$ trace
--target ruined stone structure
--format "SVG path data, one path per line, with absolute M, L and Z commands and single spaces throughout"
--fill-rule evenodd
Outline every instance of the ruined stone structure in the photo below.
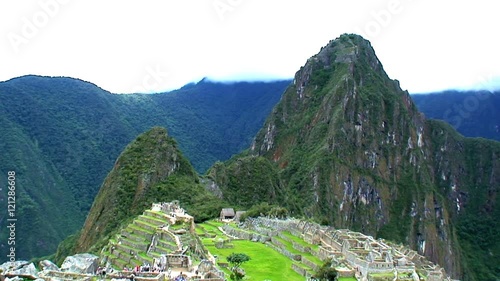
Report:
M 283 220 L 271 218 L 260 217 L 253 219 L 248 219 L 241 228 L 254 231 L 269 236 L 274 245 L 281 245 L 272 237 L 277 236 L 284 238 L 280 232 L 287 231 L 311 245 L 318 245 L 317 250 L 305 249 L 294 242 L 293 247 L 303 252 L 310 252 L 324 261 L 331 259 L 337 266 L 336 268 L 340 276 L 354 276 L 359 280 L 376 280 L 379 275 L 392 276 L 391 280 L 420 280 L 419 275 L 428 280 L 436 281 L 451 280 L 442 267 L 434 264 L 414 251 L 402 246 L 394 245 L 389 242 L 359 233 L 343 229 L 335 229 L 331 227 L 321 226 L 315 223 L 294 219 Z M 294 260 L 303 261 L 302 257 L 288 253 L 286 249 L 276 249 Z M 239 233 L 247 233 L 249 232 L 235 230 L 231 231 L 226 226 L 226 231 L 238 236 Z M 297 272 L 302 273 L 303 269 L 294 268 Z M 241 236 L 246 239 L 250 238 L 248 234 Z
M 165 272 L 165 280 L 177 277 L 181 272 L 188 280 L 223 280 L 223 273 L 216 270 L 215 266 L 209 267 L 205 265 L 200 270 L 200 265 L 192 260 L 208 259 L 200 242 L 196 237 L 194 229 L 194 218 L 181 208 L 178 201 L 151 204 L 152 208 L 147 210 L 119 233 L 115 238 L 110 240 L 109 245 L 102 250 L 101 265 L 108 267 L 112 267 L 116 269 L 132 269 L 144 264 L 149 271 L 160 272 Z M 204 271 L 203 268 L 210 268 L 210 271 Z

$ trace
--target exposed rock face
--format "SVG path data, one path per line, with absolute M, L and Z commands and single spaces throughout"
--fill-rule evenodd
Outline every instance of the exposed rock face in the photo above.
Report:
M 22 281 L 24 280 L 20 277 L 18 276 L 14 276 L 16 277 L 8 278 L 9 277 L 5 278 L 5 281 Z
M 84 254 L 79 254 L 67 257 L 61 266 L 61 271 L 66 272 L 70 272 L 84 274 L 94 274 L 97 270 L 99 261 L 99 257 L 88 253 L 82 253 Z
M 406 244 L 442 266 L 455 277 L 462 277 L 466 270 L 470 276 L 478 268 L 467 268 L 470 261 L 461 247 L 476 239 L 461 234 L 463 220 L 484 216 L 486 222 L 479 222 L 499 230 L 495 218 L 500 214 L 496 201 L 496 194 L 500 185 L 500 144 L 490 141 L 465 139 L 444 123 L 426 119 L 417 109 L 408 93 L 399 87 L 399 83 L 388 77 L 369 42 L 356 35 L 343 35 L 331 42 L 312 58 L 296 73 L 294 82 L 284 94 L 254 141 L 249 156 L 233 159 L 226 164 L 214 167 L 211 174 L 227 199 L 242 192 L 248 192 L 255 185 L 234 176 L 235 172 L 262 182 L 262 177 L 255 172 L 259 168 L 230 169 L 236 162 L 252 157 L 274 163 L 267 171 L 266 177 L 276 179 L 268 186 L 281 197 L 269 198 L 268 202 L 287 206 L 293 213 L 315 218 L 338 228 L 346 228 Z M 491 255 L 500 258 L 498 251 L 492 250 Z M 492 275 L 483 275 L 487 280 Z
M 58 271 L 60 270 L 58 266 L 51 261 L 49 260 L 44 260 L 39 262 L 39 268 L 42 270 Z
M 6 262 L 1 265 L 0 264 L 0 269 L 3 275 L 7 274 L 16 275 L 30 276 L 34 278 L 31 279 L 36 279 L 38 271 L 34 265 L 34 264 L 27 261 L 17 261 L 13 262 Z

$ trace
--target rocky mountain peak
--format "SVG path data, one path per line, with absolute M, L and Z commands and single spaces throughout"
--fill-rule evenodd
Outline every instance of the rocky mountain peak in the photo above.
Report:
M 388 77 L 369 42 L 357 35 L 345 34 L 330 42 L 306 62 L 296 74 L 293 84 L 287 89 L 253 142 L 249 152 L 261 162 L 253 161 L 250 165 L 268 165 L 262 158 L 273 164 L 276 174 L 271 176 L 272 169 L 268 168 L 265 177 L 250 173 L 245 177 L 255 179 L 252 183 L 240 179 L 242 188 L 249 192 L 249 185 L 255 190 L 261 190 L 260 182 L 268 182 L 266 178 L 279 178 L 268 186 L 278 196 L 276 202 L 270 198 L 270 203 L 285 205 L 294 214 L 310 217 L 339 228 L 346 228 L 406 244 L 442 266 L 455 278 L 472 271 L 469 264 L 477 263 L 462 252 L 461 247 L 474 244 L 467 221 L 476 215 L 484 216 L 485 220 L 477 221 L 473 219 L 473 224 L 482 227 L 488 223 L 496 227 L 494 213 L 498 211 L 492 189 L 500 172 L 498 162 L 500 155 L 499 144 L 486 141 L 465 139 L 444 123 L 426 119 L 418 110 L 407 91 L 401 89 L 398 82 Z M 239 190 L 238 180 L 228 183 L 216 176 L 216 180 L 226 199 Z M 235 158 L 224 167 L 220 165 L 213 174 L 232 178 L 231 170 L 238 174 Z M 260 170 L 255 167 L 247 167 L 245 171 Z M 481 192 L 471 190 L 480 186 Z

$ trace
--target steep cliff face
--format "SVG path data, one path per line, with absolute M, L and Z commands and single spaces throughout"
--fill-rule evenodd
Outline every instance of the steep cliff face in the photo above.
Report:
M 401 90 L 397 81 L 389 79 L 369 42 L 356 35 L 343 35 L 325 46 L 296 73 L 295 78 L 255 139 L 249 153 L 274 164 L 284 200 L 268 199 L 273 203 L 285 204 L 294 213 L 316 218 L 322 222 L 405 243 L 444 267 L 455 277 L 462 276 L 465 263 L 456 225 L 467 208 L 465 198 L 477 197 L 476 213 L 488 206 L 491 213 L 496 212 L 495 196 L 498 185 L 498 143 L 466 140 L 441 122 L 428 121 L 419 112 L 406 91 Z M 221 167 L 215 167 L 211 172 L 222 191 L 231 192 L 226 183 L 218 178 Z M 471 195 L 473 185 L 481 185 L 481 193 L 490 195 Z M 259 178 L 259 174 L 251 174 L 255 178 Z M 463 195 L 460 188 L 467 190 Z
M 76 246 L 76 252 L 85 252 L 93 247 L 99 249 L 99 241 L 104 241 L 107 236 L 118 229 L 127 219 L 137 216 L 153 202 L 168 199 L 168 192 L 177 194 L 179 189 L 174 191 L 176 183 L 182 181 L 183 185 L 197 187 L 198 176 L 190 164 L 178 149 L 175 140 L 167 136 L 166 129 L 156 127 L 141 135 L 127 147 L 118 159 L 102 185 L 86 220 Z
M 446 207 L 452 215 L 453 229 L 457 235 L 463 259 L 462 280 L 497 280 L 500 276 L 500 243 L 497 238 L 500 231 L 500 210 L 497 197 L 500 185 L 500 146 L 498 142 L 482 139 L 464 138 L 456 133 L 450 126 L 439 121 L 430 120 L 427 122 L 432 142 L 433 166 L 435 170 L 435 185 L 446 203 Z

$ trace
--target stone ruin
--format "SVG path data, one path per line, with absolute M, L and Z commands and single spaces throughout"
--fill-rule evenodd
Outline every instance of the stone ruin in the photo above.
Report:
M 272 238 L 279 235 L 283 239 L 281 232 L 286 231 L 312 245 L 319 245 L 318 250 L 304 249 L 299 245 L 293 246 L 302 252 L 310 252 L 323 261 L 330 259 L 336 264 L 339 275 L 345 277 L 354 276 L 359 280 L 373 280 L 372 276 L 379 274 L 393 275 L 401 280 L 420 280 L 417 272 L 428 280 L 436 281 L 451 280 L 440 266 L 434 264 L 416 252 L 404 247 L 398 247 L 381 239 L 376 240 L 372 237 L 361 233 L 343 229 L 337 229 L 327 226 L 321 226 L 316 223 L 295 219 L 279 219 L 263 217 L 249 218 L 239 227 L 243 230 L 225 228 L 226 232 L 241 238 L 250 240 L 252 235 L 244 229 L 269 237 L 274 244 L 280 244 Z M 300 260 L 300 258 L 290 254 L 290 259 Z M 287 251 L 283 249 L 275 249 L 286 255 Z M 268 241 L 261 237 L 260 242 Z
M 151 210 L 157 212 L 161 212 L 167 215 L 169 224 L 173 225 L 179 222 L 184 222 L 190 224 L 190 232 L 194 233 L 195 224 L 194 223 L 194 217 L 188 214 L 185 209 L 181 208 L 178 200 L 173 200 L 175 201 L 169 202 L 153 203 Z

